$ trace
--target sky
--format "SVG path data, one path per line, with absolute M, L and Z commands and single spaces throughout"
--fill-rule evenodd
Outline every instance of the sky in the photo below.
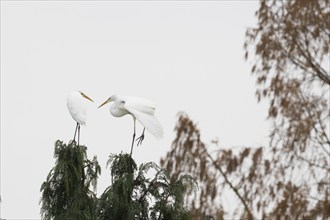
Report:
M 197 123 L 201 131 L 201 139 L 208 144 L 214 139 L 218 139 L 221 147 L 259 146 L 267 144 L 269 125 L 267 121 L 267 103 L 257 103 L 255 96 L 255 80 L 250 73 L 251 64 L 245 61 L 243 47 L 246 28 L 256 25 L 255 11 L 258 7 L 258 1 L 1 1 L 1 173 L 0 185 L 1 205 L 0 218 L 13 219 L 40 219 L 40 187 L 55 162 L 53 155 L 55 141 L 59 139 L 68 142 L 74 134 L 75 124 L 66 106 L 66 100 L 69 93 L 74 90 L 81 90 L 95 101 L 88 106 L 87 126 L 81 128 L 80 143 L 86 145 L 89 159 L 96 155 L 103 171 L 98 182 L 98 196 L 110 183 L 110 171 L 105 167 L 110 153 L 129 152 L 133 126 L 132 117 L 115 118 L 110 115 L 108 106 L 97 109 L 99 105 L 113 94 L 142 97 L 153 101 L 157 105 L 156 115 L 164 128 L 164 139 L 156 140 L 151 134 L 146 133 L 142 146 L 134 149 L 133 158 L 139 163 L 153 161 L 157 163 L 170 149 L 175 136 L 174 129 L 178 112 L 186 112 L 191 119 Z M 137 135 L 142 131 L 142 127 L 137 125 Z

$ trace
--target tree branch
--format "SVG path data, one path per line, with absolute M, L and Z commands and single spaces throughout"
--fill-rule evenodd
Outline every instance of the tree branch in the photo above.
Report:
M 303 161 L 307 162 L 309 165 L 317 167 L 328 171 L 329 172 L 330 172 L 330 168 L 329 167 L 325 167 L 312 162 L 309 160 L 299 155 L 295 152 L 294 153 L 297 157 L 298 158 L 302 160 Z
M 158 174 L 156 174 L 154 179 L 149 183 L 148 187 L 143 193 L 139 199 L 138 201 L 140 204 L 149 191 L 151 187 L 157 179 L 159 175 L 162 171 L 163 170 L 161 170 L 156 173 Z
M 293 40 L 294 45 L 295 44 L 302 55 L 306 60 L 311 68 L 313 69 L 318 77 L 327 84 L 330 85 L 330 76 L 328 76 L 325 70 L 315 61 L 315 63 L 314 64 L 314 60 L 311 55 L 307 47 L 305 50 L 304 50 L 300 44 L 300 43 L 295 40 Z M 308 45 L 307 46 L 308 48 Z
M 207 151 L 204 145 L 204 150 L 207 155 L 212 162 L 213 164 L 219 171 L 224 178 L 226 183 L 227 183 L 234 192 L 238 198 L 239 198 L 248 214 L 248 219 L 251 220 L 253 219 L 253 217 L 252 213 L 249 208 L 243 197 L 242 197 L 238 191 L 238 189 L 234 187 L 227 177 L 223 170 L 222 169 L 216 162 L 212 157 Z

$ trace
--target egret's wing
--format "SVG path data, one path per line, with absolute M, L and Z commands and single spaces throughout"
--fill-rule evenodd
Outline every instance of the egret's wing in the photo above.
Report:
M 82 125 L 85 125 L 86 121 L 86 104 L 82 97 L 75 94 L 71 94 L 68 98 L 67 102 L 67 106 L 70 113 L 73 119 L 77 122 Z
M 86 115 L 79 113 L 81 114 L 77 113 L 77 114 L 71 116 L 81 125 L 85 125 L 86 121 Z
M 77 111 L 77 109 L 73 107 L 73 108 L 68 106 L 69 111 L 73 119 L 77 122 L 82 125 L 85 125 L 86 121 L 86 115 L 85 111 L 80 111 L 82 112 Z
M 163 130 L 162 126 L 156 117 L 153 115 L 154 111 L 153 109 L 152 114 L 145 113 L 145 111 L 141 111 L 141 109 L 139 108 L 134 108 L 136 107 L 129 104 L 125 104 L 126 109 L 145 127 L 147 131 L 148 131 L 152 134 L 158 139 L 162 138 L 163 136 Z M 143 107 L 142 110 L 145 110 Z
M 129 108 L 132 110 L 139 111 L 139 112 L 151 115 L 154 115 L 155 111 L 156 108 L 154 103 L 153 103 L 148 100 L 142 98 L 136 97 L 125 97 L 123 99 L 125 103 L 125 108 Z

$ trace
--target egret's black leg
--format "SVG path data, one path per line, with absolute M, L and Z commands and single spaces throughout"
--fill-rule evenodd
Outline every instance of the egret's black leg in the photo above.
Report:
M 144 128 L 142 133 L 140 137 L 135 140 L 138 141 L 137 144 L 137 146 L 141 145 L 143 140 L 144 140 L 144 136 L 145 128 Z
M 78 124 L 78 145 L 79 147 L 80 135 L 80 124 Z
M 132 155 L 132 154 L 134 143 L 136 132 L 136 122 L 135 118 L 133 118 L 134 126 L 134 130 L 132 142 L 130 156 Z
M 79 123 L 77 122 L 75 131 L 74 135 L 73 142 L 75 142 L 75 139 L 78 127 Z

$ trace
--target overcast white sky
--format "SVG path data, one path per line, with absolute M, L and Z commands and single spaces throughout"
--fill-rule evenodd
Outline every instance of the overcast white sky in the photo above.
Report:
M 81 129 L 81 143 L 87 146 L 89 159 L 96 155 L 102 168 L 102 174 L 99 180 L 98 193 L 102 193 L 110 181 L 109 171 L 105 166 L 109 153 L 129 152 L 132 132 L 132 117 L 114 118 L 108 112 L 109 106 L 96 110 L 97 106 L 113 94 L 144 97 L 156 103 L 157 107 L 156 115 L 164 127 L 165 137 L 159 142 L 147 132 L 142 147 L 135 148 L 133 156 L 138 163 L 150 161 L 156 162 L 170 150 L 177 113 L 184 110 L 196 122 L 201 130 L 202 140 L 209 143 L 211 139 L 218 138 L 222 146 L 262 145 L 266 143 L 269 125 L 265 120 L 267 113 L 266 103 L 258 105 L 255 96 L 254 79 L 249 73 L 250 65 L 244 61 L 242 48 L 246 28 L 255 24 L 256 20 L 254 13 L 258 6 L 258 1 L 211 1 L 207 2 L 195 1 L 97 1 L 1 1 L 1 197 L 2 201 L 0 217 L 8 219 L 40 219 L 39 211 L 40 187 L 54 163 L 53 153 L 55 140 L 59 139 L 68 142 L 73 135 L 75 124 L 66 107 L 66 96 L 73 90 L 81 90 L 97 102 L 89 107 L 87 126 Z M 143 129 L 138 126 L 138 134 Z

